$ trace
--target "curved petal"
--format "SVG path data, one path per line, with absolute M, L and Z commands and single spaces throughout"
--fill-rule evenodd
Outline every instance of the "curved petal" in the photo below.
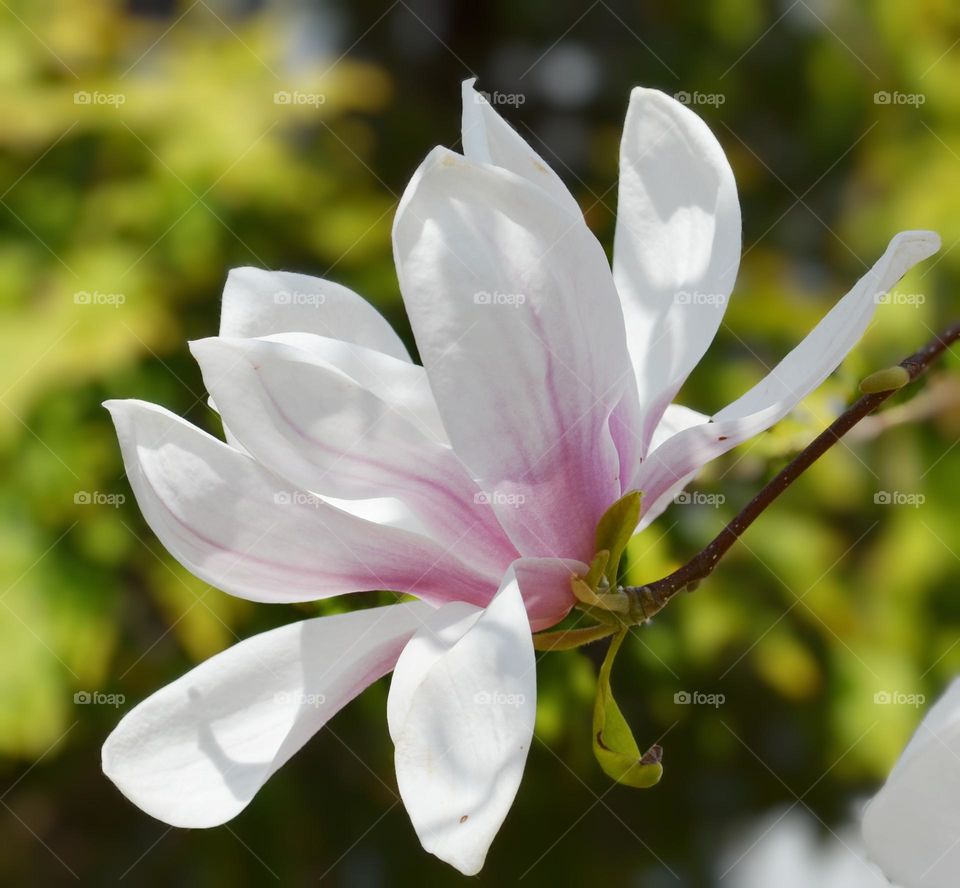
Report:
M 105 742 L 102 753 L 102 769 L 127 798 L 151 816 L 177 827 L 200 828 L 223 824 L 243 810 L 263 784 L 335 714 L 366 687 L 392 669 L 404 645 L 415 632 L 436 620 L 440 612 L 423 603 L 413 602 L 302 621 L 249 638 L 216 655 L 139 704 L 126 714 Z
M 668 439 L 648 457 L 637 474 L 633 487 L 644 491 L 644 512 L 655 509 L 680 480 L 731 448 L 763 431 L 784 417 L 837 367 L 866 330 L 882 295 L 915 264 L 927 258 L 939 249 L 941 239 L 931 231 L 902 232 L 893 238 L 884 254 L 843 299 L 832 308 L 803 341 L 786 356 L 763 380 L 738 399 L 716 414 L 711 422 L 690 427 Z
M 516 577 L 532 628 L 535 632 L 553 626 L 565 617 L 576 602 L 571 587 L 571 579 L 575 576 L 585 576 L 589 570 L 589 565 L 579 561 L 567 559 L 526 557 L 518 559 L 510 566 Z
M 226 337 L 249 338 L 289 332 L 306 332 L 343 340 L 383 352 L 401 360 L 409 361 L 409 355 L 399 336 L 372 305 L 350 289 L 323 279 L 296 273 L 270 271 L 249 267 L 230 270 L 224 289 L 219 334 Z
M 504 168 L 528 180 L 542 189 L 564 210 L 574 218 L 583 221 L 583 215 L 577 202 L 560 178 L 519 133 L 510 126 L 490 104 L 487 98 L 475 89 L 476 77 L 462 82 L 462 142 L 464 155 L 471 160 Z
M 315 496 L 292 489 L 253 460 L 158 406 L 138 401 L 107 401 L 115 423 L 129 480 L 145 519 L 171 554 L 186 568 L 210 584 L 232 594 L 257 601 L 284 602 L 314 600 L 353 591 L 384 589 L 410 593 L 431 601 L 466 600 L 482 605 L 489 601 L 495 586 L 433 541 L 400 529 L 375 524 L 342 512 Z
M 596 522 L 620 493 L 620 461 L 610 430 L 610 415 L 634 384 L 625 342 L 621 311 L 602 249 L 583 224 L 571 221 L 542 190 L 503 169 L 478 164 L 438 147 L 417 171 L 399 206 L 394 229 L 394 249 L 402 293 L 445 426 L 456 451 L 489 496 L 501 524 L 522 554 L 590 559 Z
M 306 333 L 285 333 L 268 336 L 262 339 L 292 346 L 335 368 L 391 406 L 427 435 L 440 443 L 449 444 L 425 369 L 421 366 L 372 349 L 342 340 Z
M 960 868 L 960 801 L 960 680 L 956 680 L 926 716 L 883 787 L 866 807 L 862 823 L 864 839 L 871 857 L 891 880 L 907 888 L 918 886 L 925 888 L 954 888 Z
M 426 530 L 413 513 L 400 501 L 393 497 L 377 497 L 365 499 L 345 499 L 326 496 L 319 497 L 336 508 L 362 519 L 378 524 L 401 528 L 417 534 L 426 535 Z
M 667 407 L 654 432 L 650 442 L 650 450 L 654 451 L 663 443 L 674 435 L 688 428 L 705 423 L 710 421 L 710 417 L 697 411 L 679 404 L 673 403 Z
M 496 597 L 480 615 L 466 615 L 452 628 L 438 631 L 429 626 L 415 634 L 397 662 L 388 708 L 400 793 L 423 847 L 469 876 L 478 872 L 517 792 L 533 734 L 536 705 L 535 659 L 529 625 L 517 581 L 509 571 Z
M 628 341 L 636 371 L 641 403 L 646 409 L 642 437 L 648 443 L 663 412 L 712 341 L 721 322 L 738 270 L 741 247 L 741 216 L 735 181 L 721 146 L 703 120 L 687 107 L 657 90 L 637 88 L 632 91 L 621 143 L 619 191 L 612 272 L 623 304 Z
M 450 448 L 436 442 L 410 423 L 406 415 L 313 354 L 283 342 L 215 337 L 190 343 L 209 391 L 218 404 L 225 422 L 245 450 L 267 468 L 300 489 L 338 498 L 396 497 L 409 507 L 434 539 L 485 574 L 494 586 L 517 554 L 475 484 Z

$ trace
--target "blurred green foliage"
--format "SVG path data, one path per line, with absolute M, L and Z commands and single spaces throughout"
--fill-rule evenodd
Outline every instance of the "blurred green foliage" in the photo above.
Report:
M 859 378 L 911 352 L 956 311 L 960 236 L 960 8 L 946 0 L 784 6 L 752 0 L 639 7 L 633 4 L 324 4 L 122 3 L 117 0 L 8 0 L 0 11 L 0 554 L 0 751 L 3 761 L 0 880 L 114 880 L 128 873 L 139 884 L 299 883 L 395 884 L 414 879 L 453 884 L 457 877 L 421 851 L 396 799 L 381 681 L 333 722 L 228 829 L 173 833 L 133 809 L 99 774 L 99 743 L 125 708 L 237 638 L 300 617 L 299 609 L 250 605 L 208 588 L 174 563 L 148 531 L 129 493 L 102 399 L 131 396 L 159 402 L 216 432 L 186 340 L 214 333 L 226 269 L 247 264 L 327 275 L 365 294 L 407 335 L 389 253 L 391 212 L 408 175 L 434 143 L 456 144 L 460 79 L 478 72 L 483 88 L 526 96 L 503 112 L 568 181 L 605 245 L 613 240 L 617 141 L 630 85 L 723 95 L 722 104 L 699 107 L 730 155 L 744 203 L 745 251 L 739 286 L 714 347 L 681 396 L 682 402 L 710 412 L 737 396 L 793 345 L 874 260 L 898 229 L 939 229 L 944 251 L 905 280 L 845 366 L 788 421 L 710 467 L 696 489 L 725 497 L 721 505 L 677 505 L 630 547 L 631 580 L 656 579 L 702 546 L 780 465 L 855 396 Z M 626 642 L 613 677 L 617 696 L 642 746 L 664 744 L 664 780 L 643 794 L 611 786 L 590 757 L 590 718 L 599 650 L 542 657 L 537 736 L 524 784 L 482 877 L 533 884 L 674 884 L 708 884 L 728 826 L 799 795 L 827 824 L 837 821 L 884 775 L 920 717 L 914 706 L 877 704 L 876 693 L 935 694 L 960 668 L 958 404 L 957 386 L 928 384 L 898 425 L 835 448 L 751 529 L 712 579 Z M 95 690 L 127 696 L 120 708 L 74 704 L 74 693 Z M 723 694 L 720 707 L 676 704 L 681 691 Z M 323 104 L 276 104 L 276 91 L 324 95 Z M 925 497 L 921 505 L 875 503 L 877 490 Z M 923 102 L 877 104 L 881 92 L 923 96 Z M 960 369 L 953 354 L 939 371 L 945 379 Z M 80 105 L 76 93 L 109 98 Z

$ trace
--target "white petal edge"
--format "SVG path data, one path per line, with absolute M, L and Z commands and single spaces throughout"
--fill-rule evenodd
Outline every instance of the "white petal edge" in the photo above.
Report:
M 394 678 L 398 694 L 388 708 L 400 793 L 423 847 L 468 876 L 481 870 L 489 848 L 505 818 L 519 788 L 533 733 L 536 705 L 535 659 L 529 625 L 518 585 L 511 570 L 493 601 L 478 618 L 464 617 L 458 625 L 463 634 L 423 630 L 413 637 L 398 661 Z
M 867 329 L 882 296 L 913 266 L 934 254 L 940 248 L 940 237 L 933 231 L 906 231 L 895 236 L 879 260 L 792 351 L 760 382 L 738 399 L 717 413 L 711 422 L 690 427 L 669 438 L 647 458 L 636 475 L 633 486 L 644 492 L 643 511 L 662 509 L 662 500 L 670 495 L 680 480 L 695 472 L 708 462 L 773 425 L 789 413 L 802 399 L 819 386 L 842 361 Z
M 267 780 L 335 714 L 367 686 L 391 670 L 406 641 L 417 631 L 445 619 L 444 613 L 418 601 L 301 621 L 248 638 L 221 652 L 146 699 L 126 714 L 105 742 L 102 752 L 103 771 L 129 800 L 151 816 L 177 827 L 202 828 L 220 825 L 241 812 Z
M 864 839 L 870 856 L 891 880 L 905 888 L 956 888 L 960 871 L 960 699 L 960 680 L 956 679 L 926 715 L 881 790 L 868 804 L 864 812 L 862 826 Z
M 584 224 L 581 210 L 575 199 L 557 174 L 515 129 L 511 127 L 493 107 L 485 96 L 475 88 L 476 77 L 462 82 L 462 143 L 464 156 L 478 162 L 498 166 L 521 176 L 545 191 L 570 216 Z
M 355 292 L 341 285 L 312 276 L 290 272 L 271 271 L 250 267 L 243 267 L 230 270 L 224 288 L 219 335 L 240 338 L 259 337 L 286 332 L 305 332 L 343 340 L 382 352 L 398 359 L 409 361 L 409 355 L 400 338 L 383 316 L 368 302 Z

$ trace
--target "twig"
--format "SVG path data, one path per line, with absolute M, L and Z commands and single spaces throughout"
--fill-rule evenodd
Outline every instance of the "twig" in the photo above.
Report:
M 680 568 L 663 578 L 647 585 L 622 589 L 631 599 L 631 618 L 639 623 L 648 619 L 660 610 L 678 593 L 688 588 L 693 589 L 702 580 L 711 574 L 718 562 L 756 518 L 814 462 L 839 441 L 841 437 L 895 393 L 898 388 L 863 395 L 821 433 L 763 488 L 707 546 Z M 914 354 L 901 361 L 899 366 L 907 371 L 910 383 L 922 375 L 949 346 L 960 338 L 960 323 L 955 323 Z

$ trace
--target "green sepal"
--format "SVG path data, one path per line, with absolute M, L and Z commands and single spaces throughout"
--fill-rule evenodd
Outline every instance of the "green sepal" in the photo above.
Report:
M 535 650 L 546 651 L 565 651 L 574 649 L 612 635 L 617 630 L 612 626 L 604 625 L 585 627 L 539 633 L 533 635 L 533 643 Z
M 624 495 L 605 512 L 597 525 L 595 542 L 597 552 L 607 551 L 609 556 L 603 571 L 611 587 L 616 587 L 621 558 L 639 522 L 642 494 L 638 491 L 633 491 Z
M 591 562 L 589 570 L 583 581 L 591 588 L 596 590 L 605 574 L 610 558 L 610 551 L 605 549 L 599 549 Z
M 596 759 L 605 773 L 618 783 L 637 788 L 649 788 L 660 781 L 663 770 L 660 760 L 661 752 L 659 745 L 652 747 L 646 754 L 642 754 L 624 717 L 613 697 L 610 682 L 612 666 L 626 633 L 626 629 L 615 634 L 600 669 L 593 718 L 593 748 Z

